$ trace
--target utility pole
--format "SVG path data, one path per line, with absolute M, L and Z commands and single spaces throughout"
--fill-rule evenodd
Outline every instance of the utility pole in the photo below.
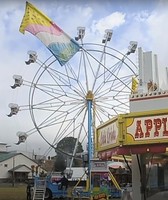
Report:
M 14 188 L 15 184 L 15 174 L 14 170 L 15 166 L 15 155 L 13 158 L 13 169 L 12 173 L 13 171 L 12 178 L 13 178 L 12 181 L 12 185 Z

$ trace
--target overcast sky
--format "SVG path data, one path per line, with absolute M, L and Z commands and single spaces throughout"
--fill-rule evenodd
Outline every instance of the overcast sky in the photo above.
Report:
M 105 29 L 113 29 L 113 36 L 109 46 L 113 47 L 121 51 L 128 47 L 130 41 L 137 41 L 139 47 L 142 47 L 144 51 L 152 51 L 158 55 L 160 76 L 164 76 L 166 67 L 168 66 L 167 56 L 168 48 L 168 36 L 167 32 L 168 28 L 168 5 L 167 0 L 150 0 L 146 1 L 140 0 L 86 0 L 59 0 L 32 0 L 28 2 L 33 4 L 42 11 L 67 33 L 72 37 L 76 36 L 78 26 L 82 26 L 86 28 L 86 36 L 84 41 L 89 42 L 101 43 Z M 1 60 L 0 75 L 0 92 L 1 96 L 0 101 L 0 142 L 11 145 L 11 149 L 27 151 L 34 151 L 42 154 L 46 151 L 47 146 L 41 137 L 37 134 L 33 134 L 27 138 L 27 142 L 18 146 L 14 144 L 18 139 L 16 135 L 17 131 L 25 131 L 32 128 L 32 123 L 28 111 L 25 111 L 26 114 L 20 114 L 12 118 L 8 118 L 7 115 L 10 111 L 8 107 L 8 103 L 15 102 L 24 105 L 28 105 L 28 93 L 29 89 L 25 87 L 13 90 L 9 87 L 14 84 L 12 76 L 16 74 L 22 75 L 25 80 L 31 81 L 36 70 L 31 66 L 26 66 L 24 62 L 28 58 L 27 53 L 28 50 L 35 50 L 43 57 L 42 60 L 44 60 L 51 54 L 40 41 L 32 35 L 28 33 L 24 35 L 19 32 L 19 28 L 25 9 L 25 0 L 0 1 L 0 56 Z

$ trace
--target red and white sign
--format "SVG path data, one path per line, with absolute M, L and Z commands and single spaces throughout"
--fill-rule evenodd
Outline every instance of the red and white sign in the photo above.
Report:
M 134 120 L 132 124 L 128 127 L 127 128 L 127 133 L 129 133 L 134 139 L 139 141 L 142 140 L 154 140 L 159 139 L 168 138 L 168 115 L 161 115 L 159 116 L 150 116 L 146 117 L 134 118 Z

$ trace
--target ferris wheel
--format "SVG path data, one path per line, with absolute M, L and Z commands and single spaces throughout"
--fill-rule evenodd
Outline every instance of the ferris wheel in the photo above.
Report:
M 130 54 L 135 52 L 137 46 L 137 42 L 131 42 L 128 51 L 123 53 L 107 45 L 112 36 L 112 30 L 106 30 L 105 38 L 103 39 L 101 44 L 89 43 L 84 43 L 83 40 L 85 33 L 85 29 L 81 26 L 78 30 L 78 35 L 75 39 L 81 42 L 80 49 L 65 65 L 61 66 L 53 55 L 43 62 L 38 59 L 37 53 L 33 51 L 28 51 L 29 59 L 26 64 L 36 63 L 38 67 L 37 71 L 30 85 L 29 98 L 29 107 L 30 113 L 35 129 L 40 135 L 51 147 L 55 148 L 61 139 L 71 136 L 76 138 L 86 149 L 89 147 L 90 157 L 92 157 L 94 149 L 94 133 L 97 126 L 119 114 L 129 112 L 129 96 L 131 92 L 132 82 L 132 77 L 137 77 L 137 66 L 128 57 Z M 15 83 L 13 88 L 20 87 L 24 81 L 21 76 L 14 75 Z M 11 112 L 9 116 L 17 113 L 21 107 L 16 104 L 10 104 Z M 74 147 L 74 153 L 76 147 Z

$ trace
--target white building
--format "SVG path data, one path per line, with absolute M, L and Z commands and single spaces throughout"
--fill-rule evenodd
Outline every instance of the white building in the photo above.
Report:
M 3 149 L 3 151 L 0 151 L 0 182 L 9 181 L 22 182 L 32 176 L 32 168 L 34 165 L 34 171 L 39 173 L 43 171 L 45 172 L 47 171 L 43 170 L 40 166 L 37 165 L 39 164 L 25 155 L 21 153 L 13 152 L 9 152 L 5 151 L 5 148 L 2 148 L 6 145 L 1 143 L 0 144 L 0 149 Z

